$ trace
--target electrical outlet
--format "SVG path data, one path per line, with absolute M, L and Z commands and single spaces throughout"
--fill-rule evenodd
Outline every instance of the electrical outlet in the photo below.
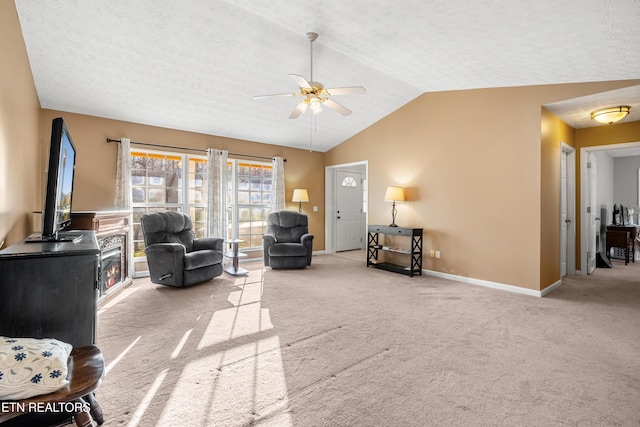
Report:
M 429 256 L 433 258 L 434 256 L 435 258 L 435 250 L 430 250 L 429 252 Z
M 440 258 L 440 251 L 438 250 L 436 251 L 435 252 L 435 256 L 436 258 Z

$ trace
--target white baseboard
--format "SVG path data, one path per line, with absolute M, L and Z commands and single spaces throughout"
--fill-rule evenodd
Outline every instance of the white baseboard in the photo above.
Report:
M 544 296 L 548 294 L 556 289 L 560 286 L 562 285 L 562 280 L 560 279 L 553 284 L 547 287 L 541 291 L 541 296 Z
M 548 286 L 543 292 L 505 284 L 455 275 L 451 274 L 423 269 L 423 274 L 455 281 L 465 283 L 501 290 L 516 293 L 537 297 L 541 297 L 550 291 Z M 551 286 L 557 287 L 560 283 L 557 283 Z

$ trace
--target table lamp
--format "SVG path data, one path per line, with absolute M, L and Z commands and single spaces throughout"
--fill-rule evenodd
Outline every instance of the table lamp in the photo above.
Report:
M 302 213 L 301 206 L 303 202 L 309 202 L 309 199 L 308 194 L 306 189 L 294 189 L 293 195 L 292 198 L 292 202 L 298 202 L 299 204 L 299 213 Z
M 397 227 L 397 224 L 395 223 L 396 215 L 397 211 L 395 205 L 397 201 L 404 201 L 404 190 L 400 187 L 388 187 L 385 194 L 384 200 L 393 202 L 392 209 L 392 223 L 389 225 L 392 227 Z

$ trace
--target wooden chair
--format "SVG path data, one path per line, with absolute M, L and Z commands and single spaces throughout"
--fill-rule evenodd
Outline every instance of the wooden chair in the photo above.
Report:
M 623 250 L 625 255 L 625 265 L 627 265 L 629 261 L 632 244 L 629 231 L 616 231 L 606 230 L 606 255 L 610 260 L 610 250 L 613 248 L 617 248 Z
M 68 386 L 51 393 L 33 397 L 13 402 L 3 401 L 5 407 L 10 403 L 15 412 L 0 412 L 0 425 L 31 425 L 41 425 L 36 421 L 30 420 L 29 417 L 35 417 L 49 414 L 29 412 L 30 409 L 58 403 L 66 404 L 71 403 L 71 405 L 63 405 L 73 408 L 90 408 L 89 411 L 81 410 L 68 414 L 67 417 L 73 416 L 78 427 L 91 427 L 95 426 L 94 420 L 100 426 L 104 421 L 102 410 L 93 393 L 101 382 L 104 374 L 104 360 L 100 350 L 97 346 L 92 345 L 73 349 L 69 358 Z

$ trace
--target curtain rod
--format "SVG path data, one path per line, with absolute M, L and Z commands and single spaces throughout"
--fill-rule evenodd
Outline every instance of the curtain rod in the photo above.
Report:
M 166 145 L 148 143 L 142 142 L 130 141 L 130 144 L 142 145 L 163 148 L 167 148 L 192 151 L 201 152 L 207 153 L 207 150 L 182 147 Z M 263 156 L 249 155 L 238 153 L 232 153 L 230 152 L 227 154 L 232 155 L 253 158 L 274 160 L 274 157 L 267 157 Z M 114 139 L 108 138 L 105 140 L 109 143 L 114 142 L 122 142 L 118 139 Z M 284 159 L 282 160 L 285 162 L 288 160 Z

